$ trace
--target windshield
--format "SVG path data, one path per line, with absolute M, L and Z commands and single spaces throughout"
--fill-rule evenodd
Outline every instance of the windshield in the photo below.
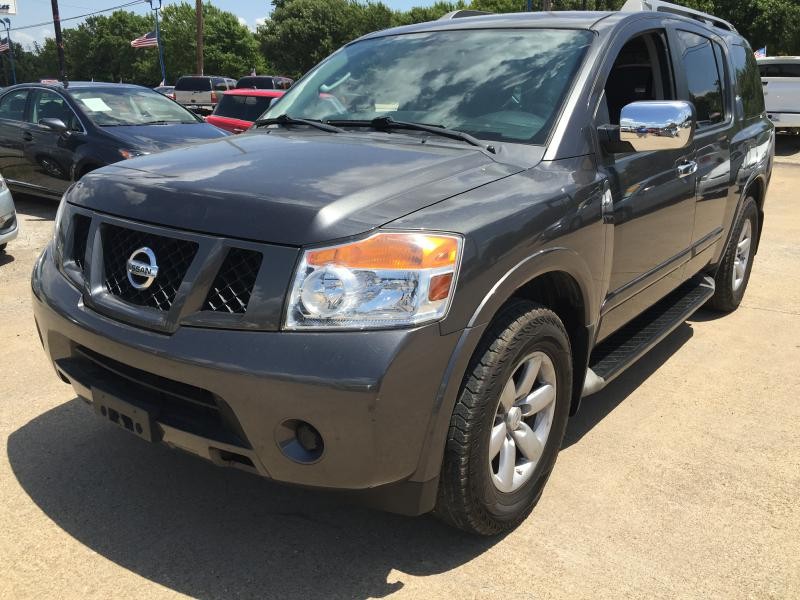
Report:
M 263 118 L 274 118 L 284 114 L 297 118 L 328 120 L 367 120 L 386 115 L 397 121 L 410 121 L 455 129 L 483 139 L 540 144 L 545 142 L 570 84 L 592 39 L 592 33 L 582 30 L 528 29 L 496 29 L 429 32 L 381 37 L 358 42 L 336 52 L 291 89 L 279 103 L 265 114 Z
M 178 79 L 175 88 L 178 91 L 211 91 L 212 87 L 210 77 L 202 76 L 185 76 Z
M 157 92 L 148 89 L 103 87 L 103 88 L 70 90 L 72 96 L 90 119 L 98 126 L 138 125 L 170 123 L 196 123 L 200 120 L 190 112 Z
M 253 122 L 267 109 L 273 97 L 226 94 L 223 95 L 214 112 L 215 116 L 225 117 Z

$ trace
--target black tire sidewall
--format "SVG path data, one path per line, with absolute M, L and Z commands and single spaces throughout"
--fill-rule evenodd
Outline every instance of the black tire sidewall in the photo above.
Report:
M 471 457 L 470 477 L 475 486 L 474 491 L 481 504 L 494 520 L 511 522 L 524 518 L 539 498 L 553 468 L 558 454 L 568 418 L 571 396 L 572 366 L 569 343 L 563 329 L 549 323 L 538 323 L 534 320 L 523 329 L 530 329 L 528 336 L 521 340 L 515 339 L 496 356 L 492 367 L 499 369 L 498 373 L 483 392 L 487 400 L 483 410 L 481 433 Z M 544 352 L 553 362 L 557 382 L 556 404 L 551 429 L 542 455 L 530 480 L 518 490 L 510 493 L 499 492 L 492 481 L 489 472 L 489 441 L 501 391 L 522 359 L 535 351 Z
M 741 303 L 748 285 L 754 260 L 758 236 L 759 221 L 757 205 L 752 197 L 746 197 L 740 213 L 736 221 L 715 282 L 718 287 L 717 296 L 714 303 L 717 307 L 728 311 L 733 310 Z M 736 256 L 738 241 L 746 220 L 751 222 L 751 246 L 743 282 L 737 290 L 733 290 L 733 266 Z

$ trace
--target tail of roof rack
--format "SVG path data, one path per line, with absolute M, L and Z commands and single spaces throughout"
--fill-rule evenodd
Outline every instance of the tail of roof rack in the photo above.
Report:
M 736 32 L 735 27 L 730 23 L 717 17 L 693 9 L 659 0 L 627 0 L 620 10 L 624 12 L 653 11 L 666 12 L 684 16 L 727 31 Z
M 460 10 L 456 10 L 445 14 L 437 20 L 447 20 L 466 17 L 478 16 L 492 14 L 494 14 L 486 11 L 462 9 Z

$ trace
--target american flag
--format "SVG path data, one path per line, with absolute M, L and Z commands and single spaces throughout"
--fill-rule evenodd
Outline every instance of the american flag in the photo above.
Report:
M 755 58 L 765 58 L 767 55 L 767 48 L 765 45 L 765 47 L 755 50 L 754 53 Z
M 158 40 L 155 31 L 151 31 L 146 34 L 135 39 L 131 41 L 130 45 L 134 48 L 158 47 Z
M 0 41 L 0 52 L 5 52 L 9 50 L 10 46 L 8 40 L 9 39 L 5 39 Z

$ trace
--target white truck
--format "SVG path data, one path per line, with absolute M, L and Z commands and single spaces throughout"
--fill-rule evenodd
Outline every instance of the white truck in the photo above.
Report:
M 800 57 L 765 57 L 757 60 L 763 87 L 766 109 L 769 118 L 778 130 L 791 130 L 800 134 Z

